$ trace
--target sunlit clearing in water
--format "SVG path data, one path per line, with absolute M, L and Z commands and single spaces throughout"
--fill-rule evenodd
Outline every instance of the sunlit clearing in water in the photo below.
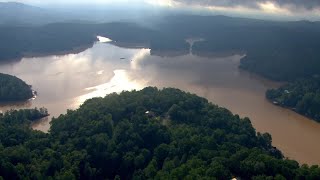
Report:
M 97 36 L 97 38 L 99 41 L 100 42 L 104 43 L 108 42 L 112 42 L 112 40 L 108 38 L 101 36 Z
M 145 58 L 144 57 L 150 54 L 150 49 L 141 49 L 138 53 L 137 52 L 131 60 L 131 63 L 130 64 L 132 69 L 135 70 L 139 69 L 141 61 Z
M 103 97 L 107 95 L 108 94 L 116 92 L 117 93 L 124 91 L 139 90 L 141 90 L 144 86 L 145 88 L 145 83 L 136 81 L 131 79 L 130 78 L 126 70 L 116 70 L 115 69 L 113 78 L 107 83 L 99 85 L 94 87 L 90 87 L 85 89 L 85 90 L 90 92 L 86 94 L 81 96 L 76 99 L 75 105 L 78 106 L 87 100 L 96 97 Z

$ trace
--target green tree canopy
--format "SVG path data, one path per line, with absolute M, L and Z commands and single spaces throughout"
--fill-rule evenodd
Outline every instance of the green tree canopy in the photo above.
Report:
M 27 84 L 22 80 L 14 76 L 9 75 L 0 73 L 0 101 L 20 101 L 27 100 L 33 97 L 33 93 L 30 85 Z
M 13 111 L 0 117 L 0 175 L 5 179 L 216 179 L 230 179 L 235 176 L 245 179 L 320 179 L 320 170 L 318 166 L 309 167 L 304 164 L 301 168 L 296 161 L 284 159 L 280 151 L 271 145 L 272 140 L 269 134 L 256 133 L 248 118 L 243 119 L 227 110 L 210 103 L 205 99 L 176 89 L 168 88 L 161 90 L 149 87 L 140 91 L 124 92 L 120 94 L 111 94 L 103 98 L 96 98 L 88 100 L 77 110 L 68 110 L 67 114 L 54 118 L 51 123 L 51 128 L 48 134 L 31 130 L 29 126 L 31 118 L 21 111 Z

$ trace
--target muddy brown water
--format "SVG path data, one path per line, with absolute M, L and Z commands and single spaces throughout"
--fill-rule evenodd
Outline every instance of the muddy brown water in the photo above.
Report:
M 238 69 L 239 62 L 243 55 L 236 55 L 221 57 L 198 57 L 191 54 L 173 57 L 157 56 L 150 56 L 150 49 L 136 49 L 122 48 L 106 43 L 96 43 L 93 47 L 77 54 L 71 54 L 59 56 L 51 56 L 35 58 L 25 58 L 16 63 L 0 65 L 0 72 L 17 76 L 33 86 L 38 93 L 38 97 L 34 100 L 22 103 L 8 104 L 0 104 L 0 111 L 12 109 L 39 107 L 47 107 L 51 116 L 57 117 L 68 109 L 76 109 L 87 99 L 125 90 L 141 89 L 146 86 L 169 87 L 175 87 L 207 98 L 212 102 L 228 109 L 242 117 L 250 117 L 254 127 L 261 132 L 269 132 L 273 138 L 273 145 L 282 150 L 287 157 L 295 159 L 302 163 L 313 164 L 320 164 L 320 145 L 318 141 L 320 137 L 320 124 L 289 110 L 273 105 L 266 100 L 264 94 L 267 89 L 278 87 L 279 84 L 256 76 Z M 32 128 L 47 132 L 50 127 L 50 116 L 34 124 Z

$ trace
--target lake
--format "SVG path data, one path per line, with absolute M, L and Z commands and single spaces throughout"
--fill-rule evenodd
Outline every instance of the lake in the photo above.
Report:
M 279 148 L 288 157 L 293 158 L 302 163 L 315 164 L 320 164 L 320 145 L 318 141 L 320 137 L 320 124 L 319 124 L 289 110 L 273 105 L 266 100 L 264 94 L 267 89 L 278 87 L 280 84 L 256 76 L 237 68 L 243 55 L 226 55 L 222 57 L 200 57 L 190 54 L 173 57 L 159 56 L 152 56 L 149 49 L 138 48 L 134 49 L 118 47 L 108 43 L 97 42 L 93 47 L 77 54 L 71 54 L 59 56 L 51 56 L 35 58 L 23 58 L 20 62 L 0 65 L 0 72 L 17 76 L 33 86 L 38 93 L 38 97 L 34 100 L 22 103 L 0 105 L 0 110 L 4 111 L 13 108 L 46 107 L 51 115 L 56 117 L 70 109 L 76 109 L 87 99 L 125 90 L 141 89 L 147 86 L 168 87 L 175 87 L 207 98 L 212 102 L 228 109 L 242 117 L 249 117 L 257 131 L 271 133 L 273 138 L 273 145 Z M 50 117 L 34 124 L 32 128 L 46 132 L 50 127 Z M 101 39 L 107 42 L 108 39 Z

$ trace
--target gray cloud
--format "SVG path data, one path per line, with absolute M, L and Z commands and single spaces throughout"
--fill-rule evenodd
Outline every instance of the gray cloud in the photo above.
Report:
M 319 8 L 320 6 L 320 0 L 277 0 L 279 1 L 274 1 L 281 6 L 285 6 L 289 5 L 297 8 L 303 8 L 308 10 L 315 9 Z
M 284 7 L 290 9 L 311 10 L 320 8 L 320 0 L 174 0 L 174 1 L 186 4 L 200 5 L 207 6 L 217 6 L 228 7 L 243 6 L 251 8 L 259 8 L 258 4 L 261 3 L 271 2 L 281 7 Z

